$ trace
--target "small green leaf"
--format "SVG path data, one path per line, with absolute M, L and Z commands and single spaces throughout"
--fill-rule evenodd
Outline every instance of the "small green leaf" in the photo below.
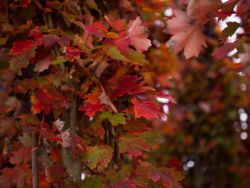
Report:
M 26 147 L 31 147 L 32 145 L 32 139 L 30 135 L 26 133 L 24 133 L 23 136 L 20 136 L 19 139 L 22 144 Z
M 105 111 L 101 114 L 101 118 L 104 119 L 108 119 L 112 116 L 111 112 Z
M 122 113 L 117 113 L 119 114 L 115 114 L 110 118 L 112 119 L 109 119 L 112 125 L 117 126 L 119 124 L 125 124 L 126 123 L 126 119 Z
M 97 176 L 92 176 L 88 177 L 85 179 L 84 180 L 82 184 L 81 183 L 81 188 L 102 188 L 103 186 L 103 182 L 101 177 Z
M 125 118 L 123 113 L 111 114 L 113 113 L 109 112 L 106 111 L 102 113 L 101 116 L 102 119 L 108 119 L 113 126 L 117 126 L 119 124 L 125 124 L 126 122 L 126 118 Z
M 118 47 L 113 46 L 111 47 L 110 47 L 108 51 L 108 55 L 113 59 L 123 61 L 129 61 L 125 56 L 121 54 L 121 52 L 116 48 Z
M 53 61 L 52 64 L 57 65 L 58 64 L 62 64 L 66 62 L 68 60 L 66 58 L 62 56 L 58 56 L 56 59 L 56 60 Z
M 236 22 L 227 22 L 227 26 L 222 32 L 222 37 L 224 40 L 227 39 L 227 38 L 232 36 L 240 26 L 240 24 Z
M 141 53 L 140 53 L 137 51 L 130 49 L 128 53 L 128 58 L 133 61 L 142 65 L 149 64 L 149 63 L 145 58 L 145 56 Z

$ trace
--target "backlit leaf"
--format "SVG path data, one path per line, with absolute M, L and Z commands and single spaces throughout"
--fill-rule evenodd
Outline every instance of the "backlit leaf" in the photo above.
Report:
M 139 51 L 144 51 L 148 50 L 148 49 L 151 45 L 151 41 L 148 39 L 147 38 L 145 34 L 145 29 L 139 16 L 135 20 L 131 21 L 129 25 L 127 30 L 128 36 L 130 40 L 130 44 L 134 47 Z

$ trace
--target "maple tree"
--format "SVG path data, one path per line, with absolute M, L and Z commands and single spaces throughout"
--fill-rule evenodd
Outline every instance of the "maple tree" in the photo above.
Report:
M 224 143 L 212 138 L 222 133 L 217 128 L 201 142 L 197 142 L 201 134 L 210 134 L 209 128 L 217 122 L 224 124 L 234 123 L 238 120 L 234 112 L 248 105 L 247 94 L 232 89 L 246 82 L 237 72 L 247 70 L 249 59 L 249 0 L 231 0 L 225 3 L 220 1 L 192 0 L 167 1 L 153 0 L 120 0 L 116 1 L 88 0 L 83 1 L 75 0 L 1 0 L 0 5 L 0 150 L 0 187 L 90 187 L 100 188 L 105 187 L 116 188 L 155 187 L 178 188 L 183 186 L 199 188 L 209 184 L 198 180 L 200 171 L 195 171 L 194 176 L 184 178 L 180 163 L 186 148 L 191 154 L 192 142 L 196 141 L 194 149 L 195 157 L 199 157 L 201 165 L 205 166 L 201 158 L 209 152 L 222 147 Z M 247 151 L 240 150 L 242 146 L 240 142 L 233 151 L 225 147 L 225 156 L 236 155 L 235 163 L 231 167 L 230 176 L 242 166 L 237 163 L 239 150 L 247 155 Z M 240 17 L 241 23 L 227 22 L 227 27 L 222 31 L 218 31 L 219 20 L 223 20 L 234 14 Z M 244 30 L 234 42 L 229 42 L 228 37 L 232 36 L 241 26 Z M 200 124 L 206 122 L 208 128 L 191 130 L 194 123 Z M 248 175 L 246 170 L 242 170 L 242 186 L 246 185 L 244 177 Z M 241 62 L 238 66 L 232 62 L 237 56 Z M 237 53 L 232 57 L 227 54 L 237 48 Z M 226 134 L 233 135 L 234 131 L 225 129 Z M 184 139 L 184 145 L 180 146 L 179 138 Z M 209 93 L 208 85 L 212 85 L 213 92 Z M 199 137 L 189 136 L 190 130 Z M 195 84 L 189 82 L 196 81 L 196 76 L 201 79 Z M 218 113 L 226 114 L 225 121 Z M 190 127 L 185 127 L 183 122 L 190 123 Z M 231 186 L 231 184 L 221 184 L 221 187 Z M 172 15 L 164 14 L 166 10 L 170 11 Z M 168 106 L 170 114 L 164 111 Z M 206 80 L 206 84 L 202 83 L 202 78 Z M 214 115 L 214 119 L 210 117 L 210 112 Z M 170 158 L 174 152 L 176 158 Z

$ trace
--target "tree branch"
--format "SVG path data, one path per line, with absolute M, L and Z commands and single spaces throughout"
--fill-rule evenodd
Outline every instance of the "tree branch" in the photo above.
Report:
M 38 172 L 38 158 L 37 149 L 38 137 L 36 132 L 33 132 L 32 135 L 32 182 L 33 188 L 37 188 L 39 187 Z

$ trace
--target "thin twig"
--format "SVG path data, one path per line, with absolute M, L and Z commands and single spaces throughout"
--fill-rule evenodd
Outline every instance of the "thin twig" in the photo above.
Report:
M 39 188 L 38 173 L 38 161 L 37 146 L 37 134 L 38 133 L 34 132 L 32 134 L 32 182 L 33 188 Z

